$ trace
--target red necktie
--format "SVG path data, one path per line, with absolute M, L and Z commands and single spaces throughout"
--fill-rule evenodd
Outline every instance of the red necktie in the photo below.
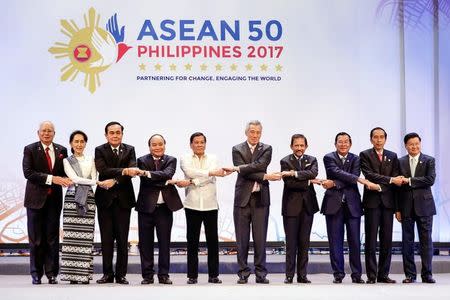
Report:
M 48 147 L 47 146 L 45 150 L 47 162 L 50 173 L 51 175 L 52 173 L 52 162 L 51 158 L 49 154 L 50 148 Z M 48 188 L 48 190 L 47 194 L 50 195 L 52 194 L 52 189 L 50 188 Z
M 50 173 L 52 173 L 52 161 L 50 156 L 49 153 L 50 148 L 48 147 L 47 146 L 45 150 L 47 162 Z
M 155 170 L 158 171 L 160 170 L 160 159 L 155 159 L 154 162 L 155 166 Z

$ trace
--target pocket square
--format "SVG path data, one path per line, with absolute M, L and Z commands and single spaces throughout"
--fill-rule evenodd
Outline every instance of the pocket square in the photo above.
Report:
M 311 165 L 311 163 L 307 164 L 305 164 L 305 167 L 307 167 Z

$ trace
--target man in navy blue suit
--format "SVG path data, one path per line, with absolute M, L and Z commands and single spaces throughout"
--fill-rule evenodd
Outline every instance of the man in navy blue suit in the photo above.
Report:
M 335 138 L 335 143 L 336 151 L 329 153 L 324 156 L 324 163 L 326 171 L 327 180 L 322 181 L 322 185 L 326 190 L 322 204 L 321 211 L 326 217 L 327 232 L 329 241 L 330 257 L 334 278 L 333 283 L 341 283 L 345 276 L 344 267 L 344 255 L 343 251 L 344 237 L 344 226 L 347 232 L 347 239 L 349 250 L 350 267 L 352 272 L 351 277 L 353 283 L 366 283 L 361 277 L 362 271 L 360 253 L 360 223 L 362 212 L 361 198 L 357 184 L 359 182 L 371 189 L 376 189 L 378 186 L 365 179 L 359 177 L 360 173 L 360 161 L 358 156 L 349 152 L 352 144 L 351 138 L 349 134 L 345 132 L 339 132 Z
M 433 217 L 436 213 L 436 209 L 431 189 L 434 183 L 436 175 L 435 170 L 435 158 L 421 153 L 421 137 L 416 133 L 408 133 L 404 138 L 404 143 L 408 154 L 399 159 L 400 174 L 404 176 L 403 180 L 403 184 L 400 190 L 396 215 L 397 220 L 402 223 L 402 243 L 403 265 L 406 278 L 403 281 L 403 283 L 415 283 L 417 274 L 414 259 L 414 226 L 416 223 L 420 244 L 420 252 L 422 264 L 421 276 L 424 283 L 436 283 L 432 276 L 432 259 L 433 255 L 432 232 Z

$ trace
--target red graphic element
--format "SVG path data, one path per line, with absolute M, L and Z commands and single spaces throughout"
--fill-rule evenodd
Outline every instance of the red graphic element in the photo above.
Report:
M 132 48 L 132 47 L 127 45 L 124 43 L 119 43 L 118 46 L 118 54 L 116 62 L 117 63 L 128 50 Z
M 80 45 L 76 47 L 73 52 L 74 58 L 79 62 L 86 62 L 91 56 L 91 51 L 89 47 L 85 45 Z

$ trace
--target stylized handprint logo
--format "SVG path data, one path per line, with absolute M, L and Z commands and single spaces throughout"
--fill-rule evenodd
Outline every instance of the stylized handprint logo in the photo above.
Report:
M 119 27 L 116 13 L 108 21 L 105 29 L 99 27 L 100 16 L 96 14 L 95 8 L 90 8 L 88 12 L 88 18 L 85 14 L 85 27 L 80 29 L 74 21 L 61 20 L 62 32 L 71 38 L 68 44 L 57 42 L 54 47 L 49 48 L 49 52 L 55 55 L 56 58 L 69 58 L 70 63 L 62 68 L 61 81 L 74 80 L 77 76 L 79 72 L 85 73 L 84 85 L 92 94 L 100 84 L 99 74 L 107 69 L 113 64 L 118 62 L 131 47 L 123 43 L 125 36 L 125 26 Z

